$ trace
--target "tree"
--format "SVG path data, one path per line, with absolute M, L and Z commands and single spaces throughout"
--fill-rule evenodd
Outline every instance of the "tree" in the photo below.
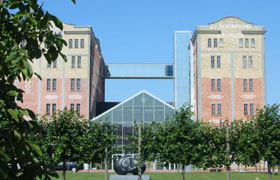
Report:
M 174 120 L 166 123 L 166 127 L 162 130 L 166 131 L 161 133 L 159 139 L 163 139 L 162 144 L 163 148 L 159 154 L 159 160 L 162 162 L 176 163 L 181 165 L 182 171 L 182 180 L 185 180 L 185 166 L 190 165 L 193 157 L 193 149 L 195 139 L 193 135 L 195 132 L 193 131 L 195 126 L 197 126 L 196 122 L 192 120 L 193 114 L 191 110 L 191 106 L 187 106 L 182 108 L 181 108 L 176 112 L 174 116 Z
M 104 158 L 103 154 L 104 146 L 102 143 L 103 139 L 102 134 L 102 124 L 98 122 L 93 122 L 89 121 L 88 123 L 87 121 L 87 128 L 86 132 L 83 137 L 83 145 L 82 147 L 83 157 L 81 157 L 81 161 L 82 160 L 86 163 L 88 163 L 101 162 Z
M 42 127 L 42 131 L 38 138 L 40 146 L 41 145 L 46 158 L 50 158 L 52 163 L 56 164 L 63 161 L 63 179 L 65 180 L 66 176 L 66 162 L 73 161 L 80 161 L 80 164 L 84 156 L 83 152 L 85 144 L 84 139 L 87 133 L 88 126 L 86 121 L 82 119 L 82 117 L 76 114 L 74 111 L 66 109 L 62 111 L 59 111 L 57 115 L 54 115 L 49 118 L 46 117 L 42 118 L 41 123 Z
M 247 166 L 255 166 L 259 163 L 262 158 L 262 155 L 260 149 L 261 145 L 260 142 L 260 138 L 257 131 L 256 126 L 254 119 L 249 119 L 245 121 L 241 120 L 235 121 L 235 125 L 233 133 L 236 134 L 236 144 L 234 148 L 236 154 L 236 158 L 235 162 L 239 165 L 240 164 Z
M 263 108 L 258 110 L 256 116 L 255 114 L 256 131 L 258 134 L 259 139 L 260 143 L 260 151 L 262 152 L 264 160 L 268 162 L 268 167 L 269 179 L 271 180 L 272 178 L 272 172 L 271 170 L 273 166 L 277 164 L 280 158 L 280 109 L 280 105 L 279 104 L 275 104 L 271 106 L 264 106 Z
M 215 127 L 210 125 L 210 124 L 202 122 L 196 122 L 194 127 L 193 128 L 193 132 L 192 134 L 194 139 L 193 144 L 193 153 L 191 161 L 191 164 L 199 168 L 207 169 L 208 168 L 215 166 L 213 156 L 214 158 L 215 147 L 213 137 L 217 135 L 213 133 L 213 129 L 217 127 Z
M 110 158 L 113 154 L 115 149 L 115 144 L 117 140 L 117 128 L 111 123 L 106 120 L 107 121 L 98 122 L 101 123 L 101 128 L 99 132 L 100 136 L 100 157 L 103 157 L 105 166 L 105 180 L 108 180 L 109 176 L 108 171 L 108 166 L 109 156 Z
M 30 110 L 19 107 L 16 102 L 23 102 L 22 95 L 23 91 L 18 88 L 14 85 L 16 80 L 30 80 L 34 74 L 41 78 L 32 70 L 31 63 L 43 55 L 49 63 L 57 59 L 58 55 L 62 56 L 65 61 L 67 57 L 60 52 L 66 43 L 61 36 L 53 34 L 52 27 L 55 26 L 62 30 L 63 28 L 61 21 L 56 17 L 47 12 L 42 9 L 42 5 L 38 5 L 37 0 L 1 0 L 0 3 L 0 82 L 0 147 L 0 179 L 36 179 L 36 177 L 50 179 L 48 172 L 47 166 L 44 162 L 40 161 L 42 154 L 40 147 L 31 141 L 29 134 L 36 129 L 37 125 L 34 113 Z M 43 43 L 47 43 L 48 48 L 41 48 Z

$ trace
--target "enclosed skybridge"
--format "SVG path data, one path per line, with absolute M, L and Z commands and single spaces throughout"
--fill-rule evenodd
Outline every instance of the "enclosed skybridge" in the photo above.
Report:
M 151 63 L 133 63 L 135 64 L 129 63 L 108 63 L 104 65 L 103 76 L 106 79 L 174 79 L 174 71 L 173 73 L 174 65 L 171 63 L 157 63 L 159 64 Z
M 193 95 L 191 91 L 193 84 L 191 81 L 190 74 L 193 74 L 192 66 L 190 66 L 192 59 L 192 55 L 193 51 L 192 44 L 190 40 L 191 34 L 189 31 L 175 31 L 174 38 L 174 58 L 173 63 L 105 63 L 103 66 L 103 78 L 106 79 L 164 79 L 168 80 L 169 79 L 174 80 L 174 103 L 175 109 L 182 107 L 186 103 L 190 103 Z

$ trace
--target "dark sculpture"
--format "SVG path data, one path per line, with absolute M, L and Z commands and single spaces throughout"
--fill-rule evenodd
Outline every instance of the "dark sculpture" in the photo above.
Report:
M 126 175 L 128 173 L 132 173 L 134 175 L 138 175 L 137 161 L 138 160 L 129 156 L 123 156 L 114 163 L 114 169 L 117 174 L 122 175 Z M 142 162 L 141 167 L 141 173 L 143 174 L 145 172 L 146 168 L 146 166 L 144 162 Z

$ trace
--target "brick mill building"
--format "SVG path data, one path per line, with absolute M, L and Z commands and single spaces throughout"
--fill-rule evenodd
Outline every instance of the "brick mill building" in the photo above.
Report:
M 38 115 L 48 115 L 55 114 L 57 110 L 61 110 L 65 108 L 72 109 L 83 115 L 86 119 L 95 116 L 96 108 L 96 101 L 104 101 L 104 81 L 102 77 L 102 68 L 104 63 L 100 47 L 99 41 L 94 34 L 91 27 L 79 27 L 69 24 L 63 24 L 64 28 L 62 32 L 54 28 L 54 32 L 62 36 L 69 46 L 63 48 L 63 52 L 69 60 L 65 63 L 61 56 L 51 64 L 48 64 L 47 61 L 43 56 L 39 59 L 35 60 L 32 65 L 33 71 L 39 74 L 43 78 L 40 80 L 35 76 L 29 81 L 21 82 L 17 82 L 18 87 L 25 91 L 23 98 L 24 102 L 23 106 L 32 110 Z
M 265 67 L 265 58 L 264 35 L 266 31 L 264 27 L 260 26 L 256 26 L 237 17 L 227 17 L 221 19 L 206 26 L 197 26 L 191 40 L 193 44 L 193 70 L 192 74 L 194 81 L 194 95 L 193 99 L 195 108 L 196 119 L 200 119 L 212 123 L 219 123 L 221 119 L 227 119 L 231 120 L 238 119 L 246 119 L 255 113 L 257 108 L 266 104 L 266 90 Z

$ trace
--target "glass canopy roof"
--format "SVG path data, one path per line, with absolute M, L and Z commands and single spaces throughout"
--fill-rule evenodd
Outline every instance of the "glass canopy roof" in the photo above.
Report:
M 172 120 L 174 112 L 174 107 L 168 104 L 154 96 L 146 91 L 142 91 L 122 102 L 114 107 L 94 118 L 93 121 L 98 120 L 106 120 L 106 119 L 114 124 L 120 124 L 128 126 L 133 126 L 135 123 L 138 124 L 141 122 L 150 123 L 154 121 L 158 122 L 162 122 L 166 120 Z

